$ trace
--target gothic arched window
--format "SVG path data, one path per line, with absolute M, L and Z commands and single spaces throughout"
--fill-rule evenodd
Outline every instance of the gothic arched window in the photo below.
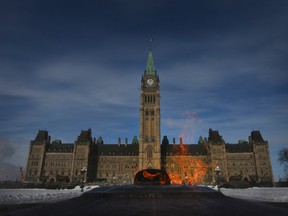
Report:
M 147 153 L 147 158 L 153 158 L 153 152 L 152 148 L 148 148 Z
M 149 115 L 149 113 L 148 109 L 146 109 L 145 114 L 145 115 Z

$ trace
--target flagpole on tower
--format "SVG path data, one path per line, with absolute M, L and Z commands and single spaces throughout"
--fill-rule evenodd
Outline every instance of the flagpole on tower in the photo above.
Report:
M 154 38 L 152 37 L 150 37 L 149 42 L 149 50 L 152 50 L 152 46 L 154 41 Z

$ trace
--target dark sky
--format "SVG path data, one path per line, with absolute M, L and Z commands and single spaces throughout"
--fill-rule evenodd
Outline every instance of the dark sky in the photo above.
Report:
M 219 131 L 227 143 L 236 143 L 241 139 L 247 140 L 252 130 L 260 130 L 264 139 L 269 142 L 274 175 L 276 181 L 282 174 L 282 168 L 277 161 L 277 155 L 280 149 L 287 146 L 286 138 L 288 122 L 288 51 L 288 0 L 186 0 L 156 0 L 106 0 L 102 1 L 50 0 L 0 0 L 0 144 L 2 152 L 8 152 L 0 161 L 1 179 L 17 177 L 17 170 L 8 167 L 26 166 L 30 139 L 34 139 L 39 129 L 48 130 L 52 139 L 60 139 L 65 143 L 73 143 L 82 130 L 91 129 L 95 137 L 102 136 L 105 143 L 117 143 L 118 137 L 127 138 L 131 141 L 133 136 L 139 134 L 139 101 L 141 77 L 145 68 L 149 49 L 152 47 L 155 65 L 161 80 L 161 120 L 162 136 L 167 135 L 170 140 L 181 136 L 186 143 L 197 143 L 199 136 L 207 137 L 209 128 Z M 150 37 L 154 39 L 153 43 L 149 43 Z

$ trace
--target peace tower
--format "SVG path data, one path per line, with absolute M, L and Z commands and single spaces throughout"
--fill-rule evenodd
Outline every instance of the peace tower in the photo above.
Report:
M 161 158 L 160 137 L 160 94 L 159 77 L 155 69 L 152 53 L 150 49 L 148 57 L 147 65 L 141 80 L 140 108 L 140 129 L 139 152 L 139 170 L 150 168 L 160 169 Z

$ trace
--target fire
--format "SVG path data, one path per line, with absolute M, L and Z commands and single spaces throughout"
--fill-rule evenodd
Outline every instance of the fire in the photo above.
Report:
M 180 145 L 175 145 L 175 149 L 172 149 L 173 155 L 173 157 L 167 157 L 166 166 L 166 170 L 171 180 L 172 185 L 173 184 L 196 184 L 203 183 L 205 180 L 206 174 L 208 170 L 208 165 L 204 160 L 205 156 L 196 156 L 188 155 L 188 145 L 183 145 L 180 140 Z
M 184 145 L 180 137 L 180 143 L 179 145 L 174 144 L 172 149 L 168 149 L 171 157 L 167 154 L 163 167 L 169 175 L 172 184 L 196 184 L 203 183 L 208 178 L 207 173 L 209 169 L 208 160 L 207 156 L 203 155 L 196 154 L 196 150 L 188 148 L 194 148 L 190 145 Z M 182 124 L 182 130 L 179 136 L 183 137 L 184 143 L 194 142 L 195 126 L 196 123 L 201 121 L 195 112 L 188 111 L 182 114 L 184 118 L 184 124 Z M 171 127 L 173 127 L 173 121 L 170 122 Z
M 188 148 L 183 145 L 182 143 L 182 139 L 179 140 L 181 140 L 180 143 L 179 148 L 180 146 L 180 150 L 179 154 L 182 155 L 187 155 L 188 151 Z
M 136 175 L 134 179 L 134 184 L 151 185 L 165 185 L 170 184 L 170 180 L 169 177 L 166 172 L 156 169 L 148 169 L 140 171 L 136 174 Z
M 176 167 L 176 169 L 174 168 L 167 169 L 168 174 L 173 184 L 198 184 L 203 182 L 207 172 L 208 167 L 207 166 L 203 161 L 195 159 L 189 162 L 186 162 L 180 158 L 179 159 L 178 161 L 175 160 L 172 166 Z
M 152 174 L 147 171 L 148 170 L 143 170 L 143 171 L 142 175 L 146 178 L 151 180 L 157 177 L 159 177 L 160 173 L 158 173 Z

